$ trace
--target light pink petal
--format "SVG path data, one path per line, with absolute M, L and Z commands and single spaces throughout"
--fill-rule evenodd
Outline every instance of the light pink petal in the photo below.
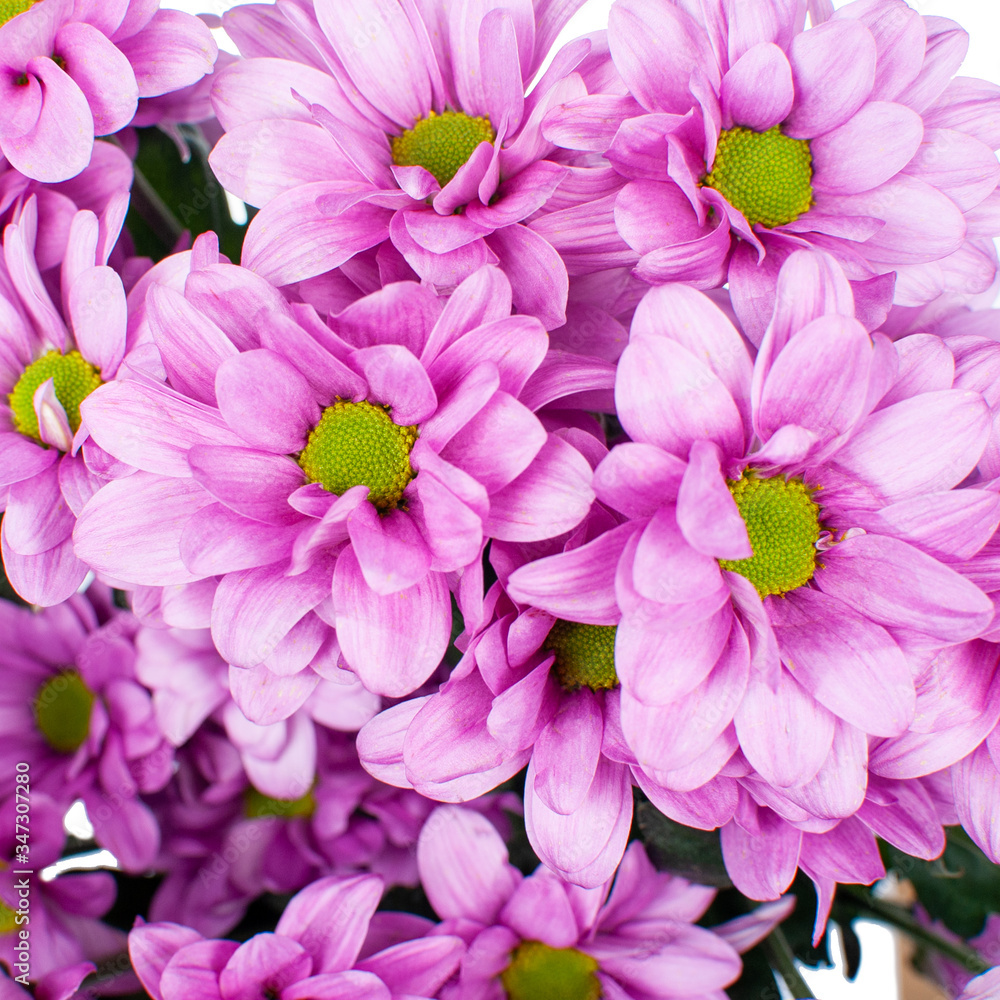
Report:
M 807 865 L 811 875 L 818 875 L 839 882 L 870 884 L 885 875 L 885 869 L 882 863 L 874 833 L 856 817 L 848 817 L 827 834 L 803 834 L 800 864 Z
M 407 512 L 398 509 L 388 511 L 383 515 L 369 502 L 356 506 L 347 517 L 347 526 L 355 554 L 367 584 L 375 593 L 385 596 L 398 593 L 416 584 L 426 576 L 430 565 L 431 554 L 414 521 Z
M 692 446 L 688 465 L 678 493 L 677 506 L 677 522 L 688 543 L 699 552 L 718 558 L 733 559 L 749 558 L 752 553 L 746 526 L 738 510 L 721 471 L 717 446 L 707 441 L 696 441 Z
M 139 93 L 132 65 L 126 55 L 100 31 L 91 25 L 77 21 L 62 26 L 56 34 L 54 49 L 69 66 L 74 83 L 83 91 L 93 116 L 95 134 L 101 136 L 119 131 L 130 123 L 136 112 Z
M 873 621 L 888 627 L 909 628 L 945 642 L 958 642 L 973 638 L 985 629 L 992 618 L 992 603 L 983 592 L 951 568 L 900 540 L 883 536 L 865 535 L 844 540 L 824 556 L 825 566 L 817 575 L 817 583 L 824 592 L 838 598 Z
M 600 757 L 603 732 L 603 712 L 593 693 L 585 688 L 568 697 L 563 698 L 559 711 L 543 730 L 535 743 L 532 757 L 535 779 L 534 784 L 535 792 L 548 808 L 562 815 L 569 815 L 582 807 L 594 778 Z
M 37 555 L 64 541 L 72 532 L 75 522 L 74 514 L 62 495 L 60 483 L 59 464 L 52 465 L 32 478 L 13 484 L 10 488 L 3 523 L 4 540 L 9 548 L 21 555 Z
M 848 120 L 868 98 L 874 85 L 877 54 L 875 41 L 868 29 L 858 21 L 828 21 L 795 36 L 788 51 L 796 93 L 795 104 L 785 123 L 784 132 L 796 138 L 812 138 L 833 130 Z
M 613 508 L 633 518 L 651 517 L 663 504 L 676 500 L 687 464 L 679 458 L 653 445 L 633 442 L 624 442 L 613 447 L 594 472 L 593 487 L 599 499 Z
M 511 283 L 514 304 L 520 313 L 537 317 L 547 330 L 558 328 L 565 323 L 569 281 L 565 264 L 559 253 L 543 236 L 524 225 L 516 224 L 500 228 L 486 238 L 485 242 Z
M 315 182 L 297 187 L 278 196 L 260 211 L 251 222 L 246 233 L 241 264 L 277 285 L 292 283 L 322 274 L 344 263 L 356 254 L 388 239 L 391 211 L 362 201 L 338 212 L 324 210 L 321 206 L 322 197 L 335 191 L 336 182 Z
M 492 924 L 521 881 L 521 874 L 508 863 L 508 852 L 498 832 L 483 815 L 458 806 L 440 806 L 430 816 L 422 829 L 417 846 L 417 862 L 424 889 L 437 914 L 444 919 L 471 919 L 487 925 Z
M 479 557 L 483 539 L 482 519 L 475 509 L 476 505 L 460 497 L 436 476 L 432 470 L 425 466 L 413 483 L 412 495 L 408 497 L 409 516 L 414 520 L 431 555 L 430 566 L 432 571 L 449 572 L 467 567 Z M 486 502 L 485 494 L 480 494 L 484 507 Z
M 351 355 L 351 364 L 363 374 L 368 383 L 371 398 L 389 406 L 394 423 L 404 426 L 417 424 L 433 414 L 437 406 L 437 397 L 424 368 L 406 347 L 384 344 L 363 349 Z
M 770 42 L 761 42 L 748 50 L 733 64 L 722 79 L 720 95 L 725 123 L 746 126 L 758 132 L 764 132 L 785 119 L 792 109 L 794 94 L 791 67 L 784 53 L 778 46 Z
M 782 599 L 769 598 L 766 605 L 783 658 L 797 680 L 821 703 L 837 715 L 868 733 L 890 736 L 899 734 L 911 723 L 915 709 L 915 695 L 910 669 L 901 651 L 890 635 L 867 615 L 867 606 L 856 610 L 824 592 L 808 588 L 800 588 Z
M 721 833 L 722 850 L 728 872 L 737 888 L 746 895 L 755 899 L 778 899 L 790 884 L 797 869 L 802 837 L 801 832 L 785 822 L 771 810 L 761 809 L 758 813 L 758 831 L 753 834 L 747 832 L 733 820 L 723 827 Z
M 116 579 L 142 585 L 159 586 L 190 582 L 199 578 L 185 567 L 180 557 L 180 536 L 189 518 L 215 499 L 193 480 L 175 480 L 138 471 L 132 476 L 109 483 L 87 504 L 78 520 L 74 535 L 74 542 L 78 556 L 96 570 Z M 121 539 L 126 531 L 143 540 L 141 545 L 121 545 Z
M 220 653 L 228 663 L 243 667 L 253 667 L 265 660 L 295 624 L 328 595 L 332 570 L 328 562 L 322 560 L 297 576 L 286 576 L 287 562 L 282 562 L 227 574 L 220 583 L 213 602 L 212 621 L 213 638 Z
M 923 123 L 919 115 L 904 105 L 872 100 L 840 127 L 813 140 L 810 146 L 814 170 L 813 185 L 816 190 L 840 193 L 851 193 L 870 190 L 887 181 L 909 163 L 920 148 L 924 133 Z
M 705 363 L 680 344 L 665 338 L 641 337 L 630 342 L 620 358 L 616 383 L 616 402 L 619 418 L 629 435 L 636 441 L 655 444 L 679 457 L 686 457 L 691 444 L 698 439 L 707 439 L 719 445 L 724 457 L 743 453 L 744 426 L 732 396 L 723 383 Z
M 543 868 L 522 882 L 502 911 L 499 918 L 503 925 L 510 928 L 527 940 L 536 939 L 554 948 L 568 948 L 578 943 L 581 931 L 561 878 Z
M 320 679 L 313 671 L 303 671 L 297 675 L 283 677 L 273 673 L 264 666 L 245 668 L 229 666 L 229 687 L 236 704 L 247 719 L 259 726 L 269 726 L 288 718 L 299 710 L 317 687 Z
M 746 689 L 749 672 L 749 649 L 742 629 L 732 628 L 727 647 L 704 681 L 687 694 L 666 705 L 649 707 L 635 700 L 625 689 L 622 693 L 622 727 L 644 770 L 667 771 L 685 767 L 704 752 L 729 725 Z
M 613 589 L 618 560 L 626 543 L 636 529 L 635 523 L 627 523 L 604 533 L 582 546 L 528 563 L 515 571 L 508 579 L 507 592 L 514 600 L 541 608 L 561 619 L 601 625 L 616 625 L 621 617 Z
M 433 328 L 442 312 L 440 301 L 426 288 L 409 281 L 391 283 L 377 291 L 354 302 L 336 316 L 336 329 L 342 339 L 354 347 L 362 349 L 381 345 L 406 348 L 415 356 L 420 356 Z M 397 359 L 402 356 L 396 352 L 374 353 L 375 358 Z M 384 375 L 381 380 L 384 385 L 387 379 Z
M 356 963 L 355 968 L 373 973 L 390 988 L 394 995 L 401 994 L 434 996 L 457 970 L 466 950 L 465 944 L 460 938 L 447 935 L 439 935 L 396 944 Z
M 297 453 L 304 448 L 309 433 L 319 421 L 320 411 L 307 380 L 283 357 L 271 351 L 262 349 L 233 355 L 219 365 L 215 379 L 215 387 L 219 408 L 227 423 L 251 446 L 269 452 L 283 454 Z
M 745 694 L 735 715 L 735 722 L 741 748 L 748 759 L 764 780 L 780 787 L 799 785 L 813 778 L 829 754 L 834 735 L 835 717 L 800 686 L 792 674 L 782 669 L 776 689 L 755 674 L 751 677 Z
M 485 525 L 486 532 L 492 536 L 507 541 L 532 541 L 555 537 L 579 524 L 589 511 L 594 495 L 590 484 L 592 475 L 591 467 L 583 455 L 559 436 L 551 434 L 528 469 L 501 490 L 491 495 L 489 516 Z
M 429 573 L 419 582 L 402 591 L 388 595 L 377 594 L 366 584 L 357 556 L 349 547 L 339 555 L 333 577 L 333 592 L 338 636 L 345 659 L 370 691 L 398 698 L 410 693 L 422 684 L 439 664 L 448 644 L 450 633 L 450 607 L 447 588 L 440 573 Z
M 269 524 L 243 516 L 221 503 L 215 503 L 198 511 L 189 518 L 181 534 L 180 543 L 181 558 L 189 569 L 201 578 L 249 569 L 288 558 L 301 527 L 295 524 Z
M 900 100 L 919 112 L 923 112 L 932 106 L 945 89 L 965 59 L 969 45 L 969 35 L 958 23 L 945 17 L 925 16 L 923 20 L 926 30 L 926 49 L 922 67 L 915 80 L 900 96 Z
M 862 806 L 868 781 L 868 738 L 864 732 L 838 719 L 830 753 L 816 774 L 810 781 L 793 788 L 783 788 L 782 793 L 785 798 L 805 809 L 813 817 L 840 818 L 852 815 Z
M 651 627 L 637 616 L 624 618 L 619 625 L 616 635 L 615 656 L 616 671 L 623 686 L 632 697 L 649 706 L 664 705 L 688 694 L 701 684 L 726 648 L 732 624 L 732 611 L 725 605 L 718 612 L 703 621 L 670 629 Z
M 37 80 L 41 87 L 42 104 L 37 122 L 31 130 L 17 136 L 3 136 L 2 150 L 10 164 L 28 177 L 49 183 L 67 180 L 83 171 L 90 161 L 93 147 L 94 125 L 92 114 L 82 91 L 62 69 L 46 55 L 30 59 L 25 68 L 26 75 Z
M 88 565 L 76 556 L 72 537 L 37 555 L 22 556 L 13 552 L 7 543 L 4 528 L 0 533 L 3 561 L 7 578 L 13 588 L 26 602 L 43 606 L 53 606 L 69 599 L 82 585 L 89 569 Z
M 227 426 L 217 410 L 199 403 L 156 383 L 135 379 L 125 379 L 104 384 L 81 403 L 81 417 L 92 438 L 106 451 L 122 461 L 147 472 L 187 478 L 190 474 L 187 458 L 188 449 L 199 444 L 210 445 L 243 446 L 245 442 Z
M 922 180 L 944 192 L 964 211 L 973 209 L 995 190 L 1000 174 L 1000 166 L 992 149 L 985 142 L 956 130 L 928 129 L 918 151 L 905 168 L 906 173 Z
M 368 923 L 379 902 L 383 887 L 381 879 L 372 875 L 360 875 L 346 879 L 334 876 L 317 880 L 294 896 L 285 908 L 274 932 L 299 943 L 313 958 L 313 973 L 337 972 L 353 967 L 368 931 Z
M 100 368 L 103 380 L 108 381 L 114 377 L 123 357 L 127 319 L 125 295 L 121 280 L 110 267 L 101 266 L 86 269 L 76 278 L 70 288 L 68 304 L 75 340 L 83 356 Z
M 990 426 L 989 411 L 980 394 L 971 391 L 948 390 L 922 394 L 873 413 L 835 457 L 835 464 L 868 485 L 877 496 L 888 502 L 907 500 L 928 492 L 952 488 L 962 481 L 975 466 L 986 444 Z
M 705 32 L 695 20 L 678 7 L 639 0 L 623 0 L 613 6 L 609 18 L 609 44 L 612 57 L 629 90 L 647 110 L 685 113 L 695 102 L 689 88 L 690 75 L 699 67 L 716 86 L 719 81 L 719 67 Z
M 173 923 L 150 924 L 138 922 L 128 936 L 129 958 L 142 984 L 155 1000 L 162 1000 L 159 984 L 164 968 L 174 954 L 184 946 L 201 940 L 201 935 L 189 928 Z
M 590 888 L 601 885 L 611 877 L 618 865 L 624 852 L 632 817 L 632 795 L 628 767 L 601 757 L 585 801 L 574 813 L 563 815 L 548 808 L 535 789 L 536 775 L 534 760 L 529 765 L 525 787 L 525 822 L 530 842 L 538 855 L 547 865 L 577 884 Z
M 889 781 L 873 778 L 872 785 L 878 797 L 869 796 L 858 810 L 858 817 L 878 836 L 911 855 L 930 860 L 939 856 L 945 845 L 944 831 L 932 798 L 920 781 Z
M 166 999 L 176 996 L 203 996 L 212 1000 L 221 999 L 218 984 L 219 974 L 239 946 L 235 941 L 204 940 L 194 942 L 179 949 L 164 969 L 159 985 L 161 996 Z
M 159 9 L 141 31 L 116 43 L 131 64 L 138 84 L 140 97 L 152 97 L 178 90 L 194 84 L 211 71 L 218 54 L 218 48 L 207 26 L 198 19 L 177 10 Z

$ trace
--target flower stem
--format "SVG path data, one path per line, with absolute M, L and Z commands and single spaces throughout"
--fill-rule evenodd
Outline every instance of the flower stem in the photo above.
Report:
M 862 888 L 848 884 L 843 884 L 838 888 L 848 895 L 862 908 L 867 910 L 875 917 L 903 931 L 918 942 L 959 964 L 969 973 L 977 975 L 989 970 L 990 966 L 985 962 L 979 952 L 964 942 L 955 942 L 944 938 L 922 924 L 904 907 L 872 896 Z
M 780 927 L 776 927 L 763 942 L 764 949 L 770 963 L 782 978 L 789 989 L 794 1000 L 815 1000 L 815 996 L 802 978 L 796 965 L 793 952 L 787 939 Z

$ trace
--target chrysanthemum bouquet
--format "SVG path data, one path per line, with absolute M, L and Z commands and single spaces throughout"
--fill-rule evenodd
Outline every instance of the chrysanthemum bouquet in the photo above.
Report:
M 882 0 L 614 0 L 606 30 L 554 45 L 583 0 L 276 0 L 196 18 L 145 0 L 0 0 L 0 540 L 7 585 L 0 607 L 0 998 L 147 996 L 157 1000 L 640 1000 L 811 997 L 801 966 L 827 964 L 836 923 L 852 977 L 860 960 L 855 920 L 881 919 L 916 940 L 920 967 L 965 1000 L 1000 998 L 1000 312 L 994 311 L 1000 228 L 1000 85 L 957 75 L 969 38 L 956 22 Z M 211 29 L 222 25 L 241 55 L 219 54 Z M 227 209 L 244 201 L 254 215 L 238 226 Z

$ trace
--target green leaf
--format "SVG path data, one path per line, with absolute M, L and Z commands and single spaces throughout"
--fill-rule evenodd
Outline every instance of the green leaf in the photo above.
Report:
M 991 862 L 960 827 L 949 827 L 947 831 L 947 845 L 941 858 L 931 862 L 912 857 L 884 842 L 880 845 L 885 864 L 914 885 L 920 903 L 932 918 L 940 919 L 950 930 L 966 939 L 981 934 L 988 914 L 1000 912 L 1000 867 Z
M 140 144 L 135 159 L 136 177 L 126 224 L 135 244 L 137 253 L 157 261 L 171 253 L 177 241 L 186 229 L 193 238 L 204 232 L 211 231 L 218 233 L 221 252 L 234 262 L 239 262 L 246 225 L 238 226 L 231 218 L 224 190 L 208 164 L 209 147 L 197 126 L 181 126 L 180 130 L 190 150 L 190 158 L 185 163 L 173 139 L 157 127 L 136 129 Z
M 704 885 L 726 888 L 733 886 L 724 864 L 718 831 L 704 831 L 684 826 L 667 818 L 648 801 L 639 801 L 636 807 L 636 819 L 649 856 L 656 867 Z

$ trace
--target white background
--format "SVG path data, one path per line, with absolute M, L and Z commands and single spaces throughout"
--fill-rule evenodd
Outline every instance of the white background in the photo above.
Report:
M 860 924 L 859 928 L 865 959 L 856 983 L 848 984 L 838 971 L 812 972 L 806 970 L 805 975 L 813 990 L 823 1000 L 889 1000 L 898 995 L 895 948 L 891 935 L 878 924 Z M 976 76 L 1000 83 L 1000 2 L 996 0 L 910 0 L 910 5 L 924 15 L 944 16 L 957 21 L 970 33 L 971 38 L 968 56 L 960 71 L 961 75 Z M 589 0 L 582 10 L 577 13 L 557 41 L 556 47 L 576 36 L 605 27 L 612 0 Z M 162 5 L 192 12 L 220 14 L 233 5 L 227 0 L 162 0 Z M 221 48 L 236 51 L 220 29 L 215 32 Z M 834 0 L 835 7 L 843 6 L 846 0 Z

